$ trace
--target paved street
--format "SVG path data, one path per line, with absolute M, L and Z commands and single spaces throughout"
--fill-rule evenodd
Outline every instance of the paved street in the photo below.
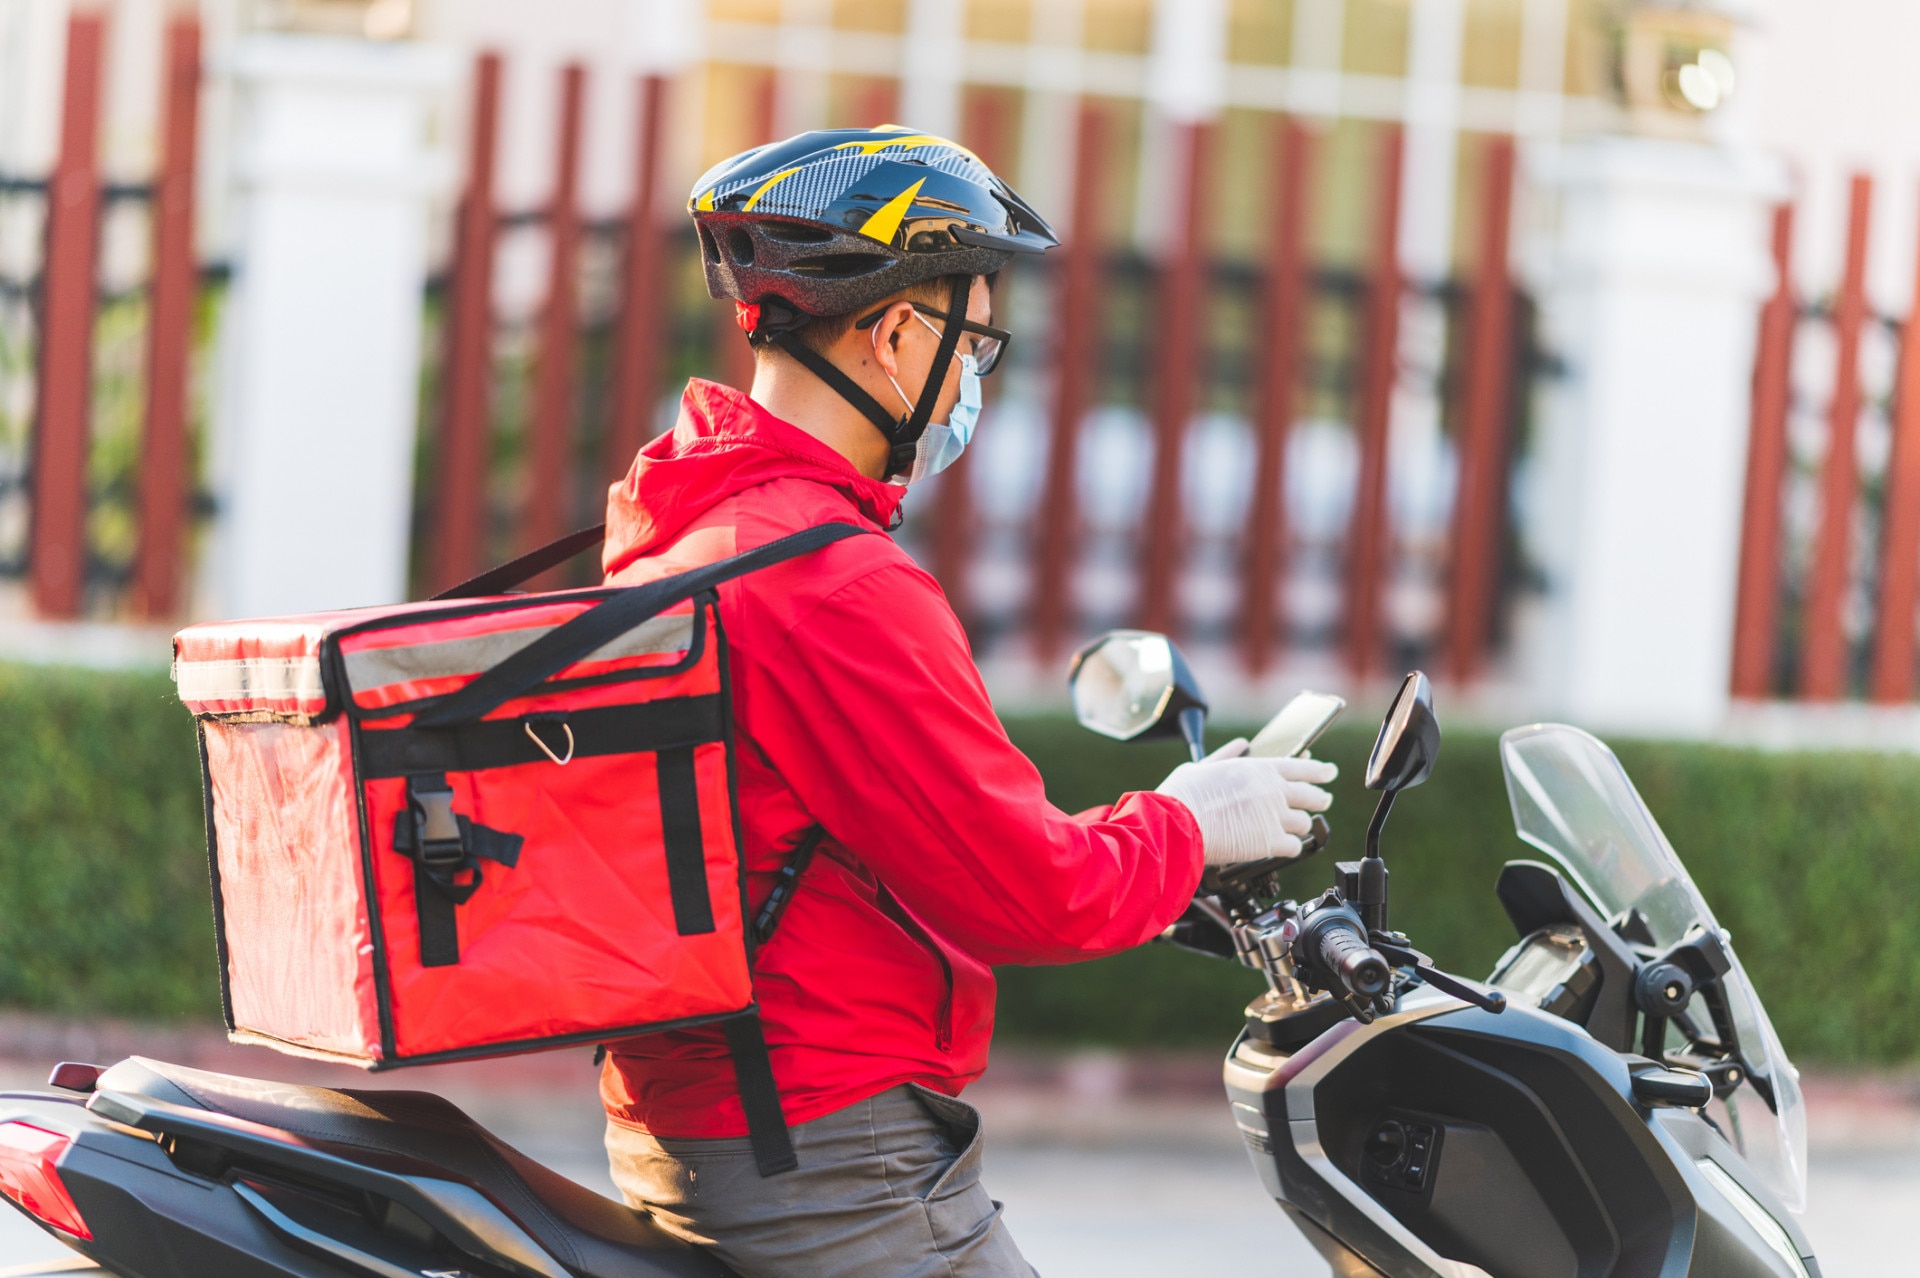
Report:
M 1047 1278 L 1128 1278 L 1193 1272 L 1322 1276 L 1329 1270 L 1262 1194 L 1221 1103 L 1208 1096 L 1193 1060 L 1165 1065 L 1156 1079 L 1111 1058 L 1091 1056 L 1055 1068 L 1014 1060 L 971 1092 L 989 1123 L 988 1183 L 1027 1255 Z M 1920 1195 L 1920 1111 L 1899 1088 L 1817 1081 L 1809 1088 L 1814 1124 L 1813 1192 L 1807 1222 L 1827 1278 L 1871 1278 L 1920 1272 L 1906 1234 Z M 575 1054 L 418 1071 L 371 1080 L 349 1072 L 315 1070 L 253 1051 L 211 1048 L 199 1040 L 157 1045 L 154 1054 L 215 1068 L 338 1084 L 425 1087 L 441 1091 L 520 1149 L 600 1192 L 612 1193 L 599 1145 L 600 1126 L 589 1064 Z M 66 1254 L 11 1212 L 0 1215 L 0 1278 L 13 1265 Z M 0 1087 L 34 1086 L 44 1067 L 0 1064 Z

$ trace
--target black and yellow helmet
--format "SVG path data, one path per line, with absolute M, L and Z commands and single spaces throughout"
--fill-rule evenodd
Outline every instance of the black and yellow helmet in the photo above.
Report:
M 992 275 L 1016 254 L 1043 253 L 1059 242 L 1044 220 L 971 152 L 955 142 L 895 125 L 874 128 L 813 131 L 741 153 L 713 167 L 699 179 L 690 196 L 690 211 L 699 231 L 709 294 L 758 308 L 755 340 L 803 325 L 812 317 L 846 314 L 917 283 L 947 275 Z

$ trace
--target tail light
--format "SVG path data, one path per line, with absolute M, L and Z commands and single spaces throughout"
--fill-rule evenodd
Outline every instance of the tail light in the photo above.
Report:
M 0 1191 L 44 1224 L 81 1239 L 91 1240 L 93 1236 L 58 1173 L 57 1162 L 71 1144 L 70 1139 L 23 1122 L 11 1121 L 0 1124 Z

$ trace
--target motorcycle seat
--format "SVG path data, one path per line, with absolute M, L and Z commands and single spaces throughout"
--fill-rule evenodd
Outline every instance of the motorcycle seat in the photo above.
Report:
M 106 1070 L 95 1085 L 97 1091 L 129 1093 L 275 1128 L 327 1147 L 329 1152 L 392 1170 L 408 1170 L 467 1182 L 488 1196 L 558 1261 L 584 1278 L 727 1278 L 731 1271 L 709 1254 L 667 1234 L 644 1213 L 612 1201 L 552 1171 L 498 1139 L 444 1098 L 425 1092 L 321 1088 L 216 1074 L 134 1056 Z

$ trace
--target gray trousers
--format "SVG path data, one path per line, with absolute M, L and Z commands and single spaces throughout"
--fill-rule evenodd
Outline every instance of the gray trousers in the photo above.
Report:
M 744 1278 L 1032 1278 L 1034 1271 L 1022 1258 L 1000 1217 L 1001 1208 L 980 1185 L 982 1138 L 979 1113 L 968 1104 L 915 1085 L 904 1085 L 792 1129 L 798 1169 L 762 1179 L 746 1139 L 662 1139 L 610 1123 L 607 1138 L 613 1179 L 630 1206 L 648 1211 L 664 1230 L 709 1248 Z

